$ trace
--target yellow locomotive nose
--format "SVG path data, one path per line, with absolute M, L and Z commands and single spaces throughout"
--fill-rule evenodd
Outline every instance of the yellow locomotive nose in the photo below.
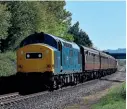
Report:
M 46 71 L 50 72 L 54 72 L 54 61 L 53 59 L 54 55 L 54 51 L 46 45 L 42 44 L 32 44 L 25 46 L 21 48 L 17 51 L 17 71 L 20 72 L 28 73 L 31 72 L 48 72 Z

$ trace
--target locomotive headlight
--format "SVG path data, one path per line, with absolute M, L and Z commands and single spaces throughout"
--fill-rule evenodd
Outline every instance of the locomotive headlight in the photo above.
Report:
M 29 57 L 30 59 L 30 55 L 29 54 L 26 55 L 28 59 Z
M 40 54 L 38 54 L 38 57 L 41 58 L 43 56 Z

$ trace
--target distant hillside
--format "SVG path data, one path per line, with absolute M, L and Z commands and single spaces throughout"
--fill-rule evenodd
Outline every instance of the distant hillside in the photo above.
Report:
M 109 50 L 104 50 L 105 52 L 116 53 L 126 53 L 126 48 L 119 48 L 115 50 L 107 49 Z

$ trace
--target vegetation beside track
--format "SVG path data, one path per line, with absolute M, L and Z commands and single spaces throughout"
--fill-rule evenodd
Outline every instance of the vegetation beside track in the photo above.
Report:
M 126 63 L 126 59 L 118 59 L 118 63 L 120 66 L 124 66 Z
M 0 53 L 0 77 L 3 76 L 8 76 L 12 75 L 16 73 L 16 53 L 11 51 L 8 51 L 4 53 Z
M 123 82 L 121 86 L 121 84 L 118 86 L 114 88 L 111 88 L 108 94 L 100 99 L 99 103 L 92 106 L 92 109 L 125 109 L 126 107 L 126 84 L 124 83 Z

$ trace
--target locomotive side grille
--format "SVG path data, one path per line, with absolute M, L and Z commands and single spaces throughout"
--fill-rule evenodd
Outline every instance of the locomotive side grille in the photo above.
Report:
M 40 58 L 38 59 L 42 58 L 42 53 L 26 53 L 26 59 L 35 59 Z

